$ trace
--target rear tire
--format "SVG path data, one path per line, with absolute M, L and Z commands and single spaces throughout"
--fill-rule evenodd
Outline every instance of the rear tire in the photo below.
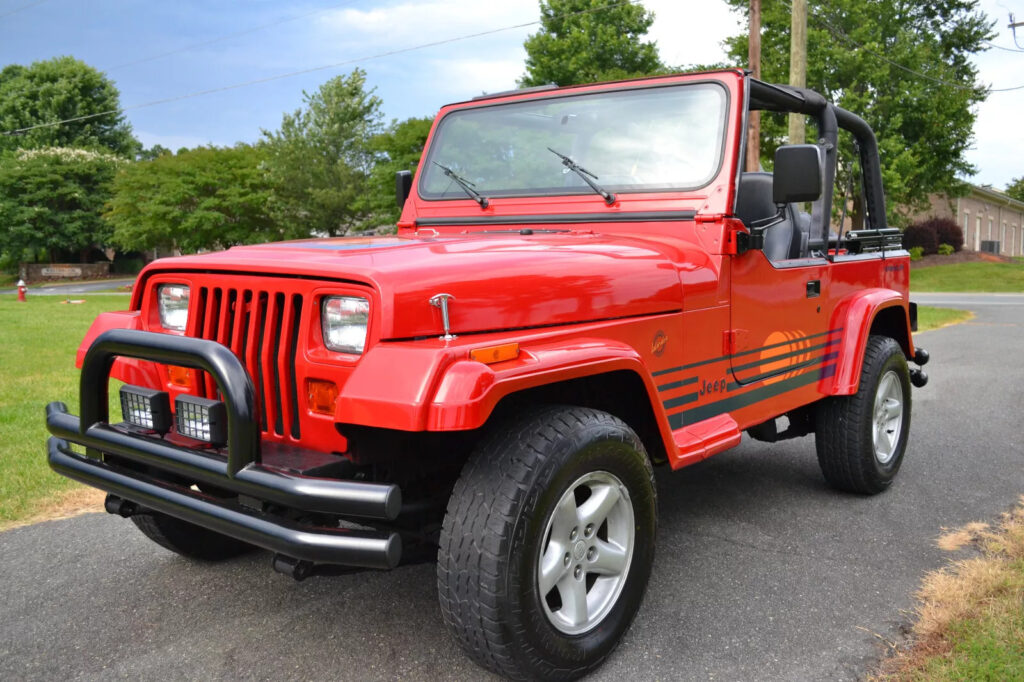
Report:
M 443 619 L 461 646 L 478 664 L 510 679 L 570 680 L 586 674 L 604 661 L 629 627 L 641 603 L 653 563 L 656 527 L 656 495 L 650 461 L 635 433 L 619 419 L 593 409 L 549 406 L 503 425 L 482 442 L 466 464 L 450 500 L 441 535 L 437 569 L 439 598 Z
M 213 562 L 229 559 L 257 549 L 252 545 L 162 513 L 149 511 L 131 516 L 130 519 L 148 538 L 164 548 L 191 559 Z
M 890 337 L 870 336 L 866 347 L 858 391 L 853 395 L 828 398 L 819 404 L 816 416 L 816 447 L 819 464 L 827 483 L 840 490 L 864 494 L 877 494 L 887 489 L 899 470 L 906 449 L 911 417 L 911 386 L 907 361 L 898 343 Z

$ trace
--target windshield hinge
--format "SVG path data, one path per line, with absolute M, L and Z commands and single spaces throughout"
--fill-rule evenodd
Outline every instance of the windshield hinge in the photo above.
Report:
M 720 213 L 710 214 L 706 214 L 698 213 L 695 217 L 695 221 L 698 223 L 705 223 L 718 222 L 724 219 L 725 215 Z

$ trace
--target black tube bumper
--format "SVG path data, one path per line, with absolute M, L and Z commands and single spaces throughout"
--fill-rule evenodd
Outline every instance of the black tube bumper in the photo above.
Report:
M 304 476 L 261 465 L 252 381 L 244 367 L 224 346 L 205 340 L 136 331 L 118 330 L 104 333 L 92 344 L 83 364 L 81 392 L 84 418 L 69 414 L 64 403 L 52 402 L 46 408 L 46 424 L 52 436 L 48 444 L 48 463 L 56 472 L 154 510 L 299 560 L 372 568 L 394 568 L 402 556 L 401 538 L 397 533 L 306 525 L 265 509 L 278 505 L 294 511 L 383 520 L 395 520 L 402 506 L 400 489 L 394 485 Z M 212 374 L 228 412 L 228 451 L 226 459 L 107 423 L 107 379 L 114 357 L 120 355 L 202 369 Z M 235 498 L 218 498 L 174 481 L 182 480 L 203 484 L 247 498 L 255 505 L 243 505 Z M 170 473 L 167 481 L 138 469 Z M 88 448 L 85 455 L 73 451 L 71 442 Z

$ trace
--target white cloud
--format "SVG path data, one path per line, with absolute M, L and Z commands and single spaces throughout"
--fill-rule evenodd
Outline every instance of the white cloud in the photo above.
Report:
M 446 39 L 493 29 L 536 21 L 539 16 L 537 3 L 525 0 L 493 3 L 476 0 L 435 0 L 431 2 L 403 2 L 393 5 L 370 9 L 346 8 L 324 14 L 316 22 L 317 32 L 327 40 L 342 41 L 351 49 L 373 47 L 393 49 Z M 500 36 L 517 35 L 515 30 L 493 34 L 490 40 L 499 42 L 522 43 L 521 35 L 504 42 Z M 474 42 L 474 49 L 488 48 L 487 43 Z
M 724 39 L 745 29 L 745 25 L 740 25 L 740 16 L 733 13 L 725 2 L 680 2 L 676 0 L 648 0 L 643 3 L 646 8 L 654 12 L 655 20 L 648 34 L 657 43 L 662 61 L 673 66 L 687 66 L 697 64 L 709 64 L 727 60 L 721 43 Z

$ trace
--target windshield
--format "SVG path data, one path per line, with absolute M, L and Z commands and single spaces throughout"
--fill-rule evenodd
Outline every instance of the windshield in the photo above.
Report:
M 718 171 L 722 156 L 727 102 L 725 89 L 717 84 L 702 83 L 573 95 L 457 110 L 446 115 L 439 124 L 419 179 L 419 194 L 426 199 L 466 199 L 467 193 L 441 167 L 447 167 L 471 184 L 473 190 L 486 197 L 593 193 L 582 177 L 563 164 L 562 154 L 586 170 L 603 189 L 622 192 L 696 189 L 710 182 Z

